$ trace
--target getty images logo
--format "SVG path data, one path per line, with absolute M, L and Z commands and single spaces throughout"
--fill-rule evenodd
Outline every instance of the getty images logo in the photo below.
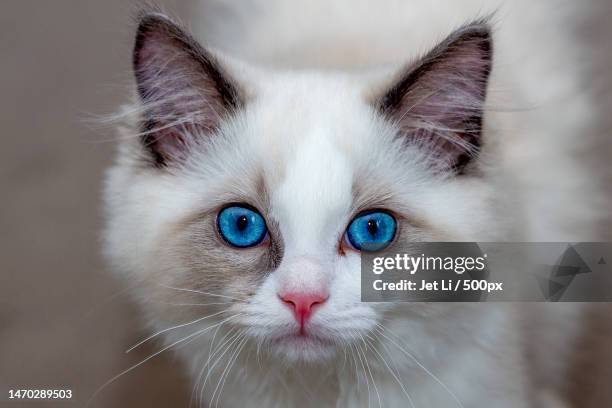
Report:
M 537 272 L 535 275 L 542 293 L 546 300 L 554 302 L 560 301 L 562 297 L 577 275 L 591 273 L 592 269 L 587 264 L 582 257 L 570 243 L 567 248 L 553 265 L 544 265 L 541 271 Z M 602 256 L 597 264 L 605 266 L 606 262 Z

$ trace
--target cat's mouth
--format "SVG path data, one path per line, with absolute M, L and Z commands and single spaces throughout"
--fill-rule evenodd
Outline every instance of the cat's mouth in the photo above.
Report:
M 290 334 L 286 334 L 272 338 L 270 342 L 272 349 L 288 358 L 292 360 L 301 360 L 306 361 L 323 360 L 335 354 L 336 346 L 336 342 L 331 339 L 325 338 L 307 332 L 303 333 L 297 332 Z
M 329 339 L 316 336 L 310 333 L 304 332 L 296 332 L 296 333 L 279 336 L 272 339 L 272 343 L 277 344 L 285 343 L 286 344 L 291 344 L 300 345 L 302 344 L 326 346 L 335 346 L 335 342 Z

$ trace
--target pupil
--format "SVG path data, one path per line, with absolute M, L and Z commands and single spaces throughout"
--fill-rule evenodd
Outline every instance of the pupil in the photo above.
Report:
M 248 218 L 244 215 L 242 215 L 237 219 L 236 224 L 236 225 L 239 231 L 243 231 L 247 227 L 248 223 Z
M 371 219 L 369 219 L 367 225 L 367 229 L 371 236 L 375 236 L 378 230 L 378 226 L 377 222 Z

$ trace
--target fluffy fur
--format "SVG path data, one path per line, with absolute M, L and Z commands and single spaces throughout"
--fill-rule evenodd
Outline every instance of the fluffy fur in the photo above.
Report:
M 574 159 L 570 134 L 586 124 L 561 114 L 551 122 L 549 112 L 567 109 L 588 117 L 592 101 L 578 87 L 578 80 L 556 62 L 573 58 L 559 55 L 561 32 L 544 30 L 536 41 L 554 38 L 544 57 L 514 45 L 527 36 L 512 9 L 501 8 L 495 20 L 493 69 L 487 102 L 482 105 L 486 83 L 481 43 L 472 48 L 453 42 L 463 31 L 453 31 L 489 11 L 470 1 L 439 3 L 412 2 L 409 6 L 390 1 L 373 8 L 365 2 L 309 2 L 265 8 L 253 0 L 232 8 L 216 2 L 204 3 L 200 35 L 226 52 L 199 46 L 162 15 L 154 13 L 142 18 L 135 56 L 138 99 L 127 110 L 117 162 L 108 172 L 105 196 L 107 212 L 106 251 L 117 272 L 136 283 L 136 294 L 154 334 L 179 353 L 194 376 L 193 402 L 216 406 L 285 406 L 491 407 L 562 406 L 556 375 L 546 384 L 532 382 L 521 346 L 523 313 L 517 306 L 485 304 L 361 304 L 359 253 L 342 250 L 342 236 L 350 219 L 363 208 L 387 208 L 400 220 L 400 241 L 460 241 L 598 239 L 605 237 L 594 221 L 605 218 L 605 192 L 593 183 L 584 184 L 593 168 Z M 233 202 L 246 202 L 261 210 L 272 235 L 267 245 L 246 250 L 231 249 L 216 235 L 215 218 L 220 207 Z M 300 287 L 322 283 L 329 289 L 330 299 L 312 315 L 309 338 L 293 338 L 297 324 L 276 293 L 281 285 Z M 435 66 L 402 92 L 395 111 L 380 107 L 385 95 L 409 73 L 432 61 Z M 576 308 L 548 310 L 534 306 L 528 313 L 559 321 L 581 312 Z M 576 97 L 570 107 L 532 107 L 558 98 L 561 91 Z M 452 93 L 433 101 L 424 90 L 433 83 Z M 447 118 L 451 115 L 478 115 L 477 128 Z M 558 326 L 567 347 L 576 331 L 570 324 Z M 470 163 L 457 170 L 458 157 L 466 153 Z M 577 195 L 591 198 L 575 209 Z M 486 23 L 477 22 L 468 29 L 486 30 Z M 437 42 L 450 35 L 438 51 L 430 51 Z M 552 194 L 557 205 L 548 207 L 547 193 Z

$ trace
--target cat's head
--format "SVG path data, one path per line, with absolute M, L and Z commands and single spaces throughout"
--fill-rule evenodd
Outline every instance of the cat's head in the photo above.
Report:
M 152 322 L 160 328 L 194 320 L 193 331 L 216 327 L 241 333 L 255 342 L 265 344 L 272 354 L 292 360 L 322 360 L 373 330 L 390 307 L 360 302 L 360 249 L 368 244 L 393 247 L 407 241 L 439 241 L 482 239 L 492 227 L 491 194 L 479 153 L 482 149 L 483 108 L 492 55 L 491 34 L 485 22 L 474 23 L 457 30 L 426 55 L 401 68 L 377 70 L 365 74 L 317 71 L 274 72 L 239 63 L 206 49 L 163 15 L 147 14 L 140 20 L 133 59 L 139 100 L 132 108 L 134 122 L 125 127 L 117 163 L 109 172 L 106 191 L 107 216 L 106 248 L 118 271 L 137 281 L 137 292 Z

